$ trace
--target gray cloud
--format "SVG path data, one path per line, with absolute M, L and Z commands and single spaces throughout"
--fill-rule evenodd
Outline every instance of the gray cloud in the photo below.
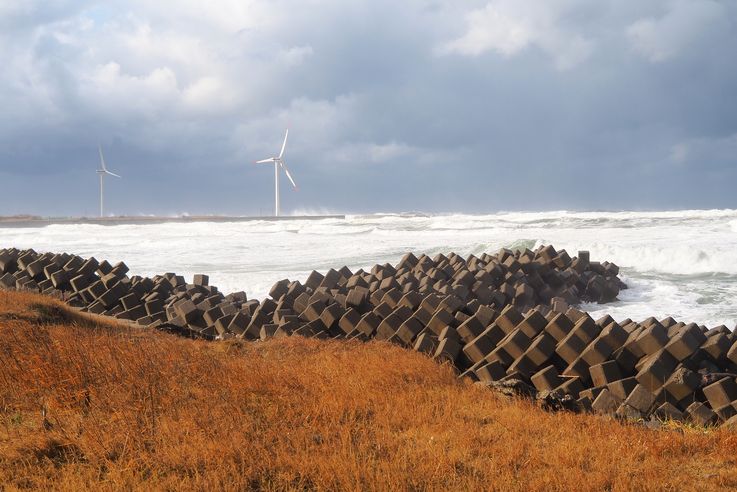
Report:
M 285 126 L 291 127 L 288 162 L 300 187 L 299 194 L 283 190 L 283 208 L 346 211 L 488 211 L 498 209 L 736 207 L 731 185 L 737 177 L 733 138 L 737 131 L 737 61 L 728 50 L 737 43 L 737 8 L 733 2 L 662 0 L 652 2 L 559 0 L 545 2 L 477 1 L 466 7 L 447 1 L 378 2 L 223 0 L 210 7 L 198 2 L 135 2 L 4 2 L 0 8 L 0 56 L 5 67 L 0 76 L 0 177 L 8 186 L 0 213 L 93 214 L 96 206 L 96 145 L 102 143 L 109 165 L 125 177 L 109 186 L 109 209 L 117 213 L 267 213 L 272 202 L 272 172 L 249 163 L 277 151 Z

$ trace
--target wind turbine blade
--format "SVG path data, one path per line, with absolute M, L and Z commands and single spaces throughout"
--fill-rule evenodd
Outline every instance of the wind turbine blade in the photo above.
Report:
M 116 174 L 106 170 L 106 174 L 116 177 L 120 178 L 122 177 Z
M 269 159 L 258 160 L 260 161 L 255 161 L 256 164 L 267 163 L 273 163 L 275 159 L 273 158 L 267 158 Z
M 297 186 L 290 173 L 288 169 L 284 163 L 282 162 L 280 162 L 280 166 L 284 169 L 286 175 L 292 184 L 295 190 L 297 189 Z
M 101 146 L 98 146 L 99 153 L 100 157 L 101 165 L 102 170 L 108 171 L 106 169 L 106 168 L 103 154 L 101 148 Z
M 278 156 L 278 158 L 282 158 L 284 154 L 288 136 L 289 130 L 288 128 L 287 128 L 284 139 L 283 144 L 281 148 L 281 150 Z

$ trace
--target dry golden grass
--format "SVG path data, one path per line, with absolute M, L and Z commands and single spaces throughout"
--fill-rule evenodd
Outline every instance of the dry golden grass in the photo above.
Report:
M 35 295 L 1 292 L 0 297 L 0 482 L 6 490 L 41 488 L 63 490 L 96 489 L 349 489 L 572 490 L 729 489 L 737 486 L 737 434 L 719 430 L 652 431 L 591 416 L 546 413 L 525 402 L 505 400 L 484 389 L 457 380 L 449 368 L 439 366 L 423 356 L 387 344 L 329 342 L 291 338 L 259 344 L 198 342 L 94 320 L 72 312 L 59 303 Z

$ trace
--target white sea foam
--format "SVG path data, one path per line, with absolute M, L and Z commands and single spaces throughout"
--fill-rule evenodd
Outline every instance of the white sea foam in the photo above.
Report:
M 732 329 L 737 321 L 737 210 L 700 211 L 630 212 L 506 212 L 482 215 L 449 214 L 445 215 L 401 214 L 352 215 L 342 219 L 237 222 L 231 223 L 205 222 L 107 226 L 84 224 L 53 225 L 41 228 L 0 228 L 0 246 L 32 247 L 39 251 L 63 251 L 128 263 L 133 274 L 151 275 L 172 270 L 185 275 L 210 273 L 211 282 L 225 291 L 244 290 L 252 297 L 263 297 L 274 282 L 283 278 L 304 280 L 312 269 L 323 270 L 344 265 L 354 269 L 398 260 L 405 251 L 434 253 L 454 251 L 464 255 L 496 251 L 501 247 L 530 248 L 549 243 L 574 255 L 580 250 L 590 250 L 592 259 L 617 262 L 632 289 L 622 292 L 619 302 L 604 306 L 586 306 L 595 316 L 609 311 L 616 319 L 671 316 L 712 326 L 724 323 Z

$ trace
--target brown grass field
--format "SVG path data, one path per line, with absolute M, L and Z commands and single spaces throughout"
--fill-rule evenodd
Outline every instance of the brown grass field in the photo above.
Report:
M 150 489 L 241 490 L 245 489 L 390 490 L 723 490 L 737 488 L 737 432 L 682 427 L 656 431 L 593 416 L 543 412 L 525 401 L 509 400 L 455 377 L 451 370 L 423 356 L 383 343 L 352 343 L 291 338 L 259 343 L 194 341 L 84 317 L 56 302 L 36 295 L 0 291 L 0 490 L 39 489 L 69 490 Z

